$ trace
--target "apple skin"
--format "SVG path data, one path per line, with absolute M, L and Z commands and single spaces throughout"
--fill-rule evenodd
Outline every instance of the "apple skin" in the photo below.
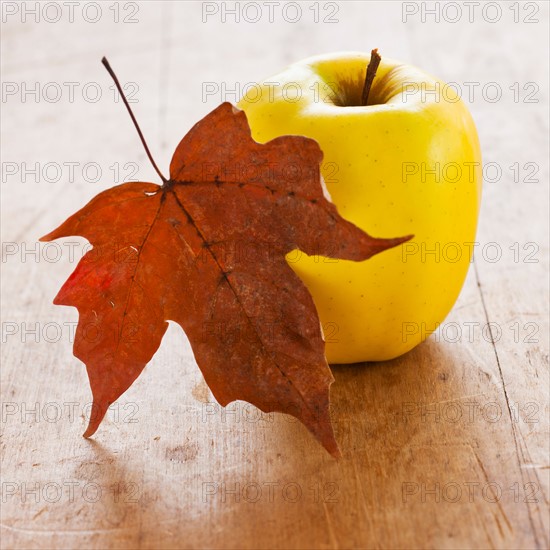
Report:
M 316 139 L 324 153 L 321 171 L 332 199 L 341 215 L 375 237 L 397 237 L 414 233 L 413 240 L 363 262 L 338 261 L 292 253 L 287 259 L 312 294 L 325 332 L 327 360 L 332 363 L 346 363 L 387 360 L 402 355 L 426 339 L 446 317 L 458 297 L 472 259 L 481 195 L 482 172 L 480 147 L 474 123 L 466 106 L 448 87 L 439 97 L 428 92 L 437 86 L 443 91 L 444 83 L 416 68 L 383 57 L 372 86 L 367 107 L 359 105 L 369 54 L 352 52 L 328 54 L 307 59 L 291 66 L 260 84 L 262 93 L 251 89 L 237 105 L 246 112 L 254 140 L 262 143 L 284 134 L 302 135 Z M 297 84 L 302 96 L 295 102 Z M 436 168 L 436 175 L 426 172 Z

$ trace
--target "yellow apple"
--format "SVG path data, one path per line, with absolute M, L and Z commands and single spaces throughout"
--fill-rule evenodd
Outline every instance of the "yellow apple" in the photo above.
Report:
M 255 141 L 266 142 L 280 135 L 296 134 L 314 138 L 324 152 L 322 172 L 328 190 L 341 215 L 375 237 L 393 237 L 414 234 L 413 240 L 364 262 L 339 261 L 293 253 L 286 258 L 311 292 L 324 329 L 327 359 L 333 363 L 386 360 L 403 354 L 421 342 L 443 321 L 458 297 L 472 258 L 481 193 L 482 170 L 480 149 L 475 125 L 467 108 L 451 87 L 414 67 L 383 58 L 371 88 L 367 105 L 361 106 L 361 97 L 370 55 L 362 53 L 336 53 L 306 59 L 255 86 L 250 86 L 238 106 L 246 112 Z

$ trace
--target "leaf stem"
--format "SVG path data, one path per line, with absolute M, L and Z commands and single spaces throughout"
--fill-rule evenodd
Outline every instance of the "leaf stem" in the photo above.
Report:
M 371 87 L 381 60 L 381 57 L 378 53 L 378 49 L 376 48 L 371 51 L 371 57 L 366 72 L 364 85 L 362 93 L 361 105 L 366 107 Z
M 153 167 L 163 182 L 165 185 L 168 180 L 163 175 L 154 160 L 139 126 L 130 106 L 124 93 L 117 77 L 105 56 L 102 59 L 102 63 L 112 78 L 128 111 L 138 133 L 147 155 Z

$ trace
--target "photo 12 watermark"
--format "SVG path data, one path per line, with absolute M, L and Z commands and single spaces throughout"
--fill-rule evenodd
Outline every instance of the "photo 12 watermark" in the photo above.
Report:
M 540 169 L 539 163 L 533 161 L 523 162 L 518 161 L 504 164 L 492 161 L 481 163 L 476 161 L 448 162 L 437 162 L 429 163 L 425 161 L 420 162 L 414 161 L 402 161 L 401 166 L 401 181 L 406 184 L 433 183 L 457 183 L 463 180 L 473 184 L 480 173 L 485 183 L 493 184 L 502 181 L 511 181 L 515 183 L 532 184 L 540 183 L 538 176 Z
M 503 22 L 508 22 L 527 24 L 535 24 L 540 22 L 540 7 L 538 2 L 524 1 L 507 2 L 485 1 L 463 1 L 459 2 L 453 1 L 403 1 L 401 11 L 401 20 L 403 24 L 413 21 L 424 23 L 445 23 L 450 24 L 482 22 L 492 24 Z
M 435 342 L 458 343 L 468 343 L 472 344 L 480 340 L 493 344 L 504 338 L 517 344 L 539 344 L 540 325 L 533 321 L 521 323 L 517 321 L 505 324 L 494 322 L 463 321 L 463 322 L 446 321 L 429 325 L 425 322 L 402 322 L 402 340 L 404 344 L 412 337 L 416 338 L 420 333 L 422 340 L 431 334 Z
M 61 182 L 66 183 L 84 183 L 95 184 L 107 180 L 110 184 L 115 185 L 124 182 L 138 181 L 139 165 L 134 161 L 122 162 L 117 161 L 107 165 L 94 161 L 72 161 L 24 162 L 3 161 L 0 165 L 2 183 L 17 182 L 38 184 L 42 183 L 49 185 Z
M 456 103 L 461 100 L 467 103 L 483 102 L 493 104 L 505 100 L 520 104 L 539 104 L 540 85 L 534 81 L 522 82 L 515 82 L 505 85 L 494 81 L 484 82 L 476 81 L 454 82 L 444 83 L 437 81 L 435 82 L 402 82 L 401 87 L 401 103 L 407 103 L 411 97 L 419 97 L 421 103 Z
M 233 2 L 221 1 L 203 1 L 202 6 L 202 23 L 222 23 L 253 24 L 262 22 L 273 24 L 307 22 L 327 24 L 339 24 L 339 16 L 340 6 L 338 2 L 329 1 L 301 2 L 289 1 L 251 1 L 243 2 L 237 1 Z
M 51 104 L 62 103 L 67 103 L 71 104 L 80 102 L 89 103 L 97 103 L 103 98 L 107 98 L 118 104 L 121 100 L 120 93 L 115 85 L 107 86 L 103 83 L 92 81 L 81 82 L 75 81 L 51 81 L 45 82 L 35 81 L 31 82 L 25 81 L 2 81 L 1 88 L 1 100 L 3 104 L 24 103 L 30 102 L 35 103 L 47 103 Z M 122 86 L 123 91 L 129 103 L 139 103 L 139 85 L 135 82 L 125 82 Z
M 109 2 L 53 1 L 4 1 L 0 3 L 2 20 L 3 24 L 14 22 L 29 24 L 47 24 L 84 22 L 91 24 L 96 24 L 102 21 L 127 24 L 135 24 L 140 22 L 139 17 L 140 3 L 120 1 Z
M 37 424 L 41 423 L 54 424 L 60 422 L 72 424 L 90 420 L 93 415 L 92 402 L 81 403 L 74 401 L 23 402 L 5 401 L 1 405 L 1 424 Z M 106 419 L 116 424 L 126 424 L 139 422 L 138 414 L 139 406 L 136 402 L 121 403 L 115 402 L 110 405 L 106 413 Z
M 6 481 L 1 483 L 1 500 L 2 504 L 13 503 L 25 504 L 29 503 L 36 504 L 95 504 L 101 502 L 136 504 L 140 501 L 142 493 L 140 485 L 134 482 L 114 481 L 108 485 L 98 483 L 94 481 L 71 480 L 53 481 Z
M 482 502 L 494 504 L 504 501 L 516 503 L 537 503 L 542 496 L 540 486 L 536 482 L 521 483 L 517 482 L 507 485 L 493 481 L 482 482 L 478 481 L 451 481 L 444 483 L 439 482 L 431 483 L 407 481 L 402 483 L 401 496 L 403 504 L 418 503 L 469 503 Z
M 422 424 L 432 423 L 439 424 L 472 424 L 479 423 L 494 424 L 502 421 L 527 424 L 536 424 L 540 423 L 541 408 L 539 404 L 533 401 L 522 403 L 510 403 L 505 407 L 493 399 L 481 400 L 473 398 L 458 399 L 431 403 L 417 401 L 403 402 L 401 416 L 402 422 L 408 422 L 412 419 L 419 419 Z
M 297 482 L 266 481 L 258 482 L 252 481 L 244 483 L 237 482 L 231 483 L 223 481 L 209 481 L 202 483 L 201 492 L 201 499 L 203 503 L 215 501 L 222 503 L 234 502 L 253 503 L 261 502 L 273 503 L 278 501 L 290 504 L 297 504 L 306 502 L 323 503 L 338 503 L 340 498 L 340 488 L 336 482 L 316 483 L 306 486 Z
M 229 346 L 244 342 L 253 345 L 258 340 L 257 331 L 260 330 L 262 335 L 261 340 L 264 345 L 271 345 L 275 346 L 281 341 L 282 335 L 286 333 L 290 324 L 288 320 L 282 319 L 262 319 L 254 318 L 247 322 L 240 323 L 236 321 L 231 323 L 215 321 L 206 321 L 203 323 L 202 342 L 207 343 L 213 341 Z M 321 330 L 325 343 L 338 343 L 339 325 L 334 322 L 325 322 L 321 324 Z M 251 328 L 251 321 L 257 330 Z

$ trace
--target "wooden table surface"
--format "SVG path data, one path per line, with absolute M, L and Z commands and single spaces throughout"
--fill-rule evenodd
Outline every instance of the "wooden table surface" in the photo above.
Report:
M 72 15 L 63 3 L 40 4 L 38 16 L 31 13 L 36 3 L 2 3 L 2 378 L 2 548 L 549 548 L 548 326 L 548 3 L 502 3 L 487 10 L 459 4 L 461 18 L 450 8 L 434 22 L 434 2 L 302 2 L 299 21 L 275 5 L 272 24 L 261 1 L 262 19 L 256 23 L 217 13 L 203 20 L 203 9 L 214 11 L 213 2 L 109 2 L 77 4 Z M 203 97 L 203 83 L 226 90 L 225 100 L 236 101 L 229 91 L 277 72 L 287 64 L 314 54 L 338 50 L 367 50 L 374 48 L 460 85 L 478 126 L 486 173 L 475 259 L 460 298 L 439 333 L 405 356 L 389 362 L 334 367 L 333 416 L 343 459 L 334 461 L 300 424 L 279 414 L 264 415 L 241 401 L 224 410 L 215 403 L 197 367 L 185 335 L 172 323 L 156 356 L 130 390 L 114 406 L 93 440 L 82 439 L 91 397 L 84 366 L 71 354 L 76 309 L 52 306 L 53 297 L 82 254 L 86 241 L 72 238 L 54 245 L 37 244 L 37 239 L 103 189 L 131 177 L 157 182 L 121 102 L 115 102 L 111 81 L 99 61 L 106 54 L 135 101 L 134 109 L 160 167 L 167 166 L 175 145 L 191 125 L 222 101 L 220 93 Z

